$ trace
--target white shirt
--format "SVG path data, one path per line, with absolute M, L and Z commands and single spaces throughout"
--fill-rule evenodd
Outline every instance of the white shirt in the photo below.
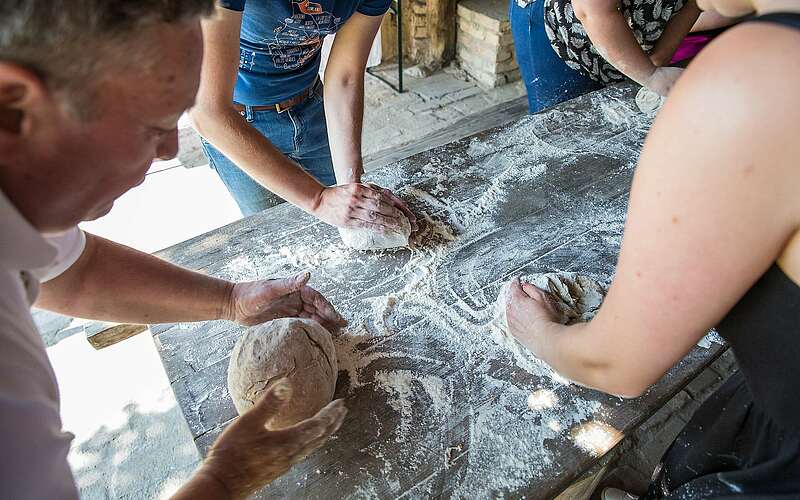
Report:
M 40 282 L 55 278 L 77 261 L 85 247 L 85 234 L 76 227 L 57 235 L 42 235 L 24 218 L 0 190 L 0 497 L 12 499 L 78 499 L 78 492 L 66 458 L 73 435 L 63 431 L 59 411 L 59 395 L 56 378 L 47 356 L 44 344 L 31 316 L 30 309 L 38 294 Z

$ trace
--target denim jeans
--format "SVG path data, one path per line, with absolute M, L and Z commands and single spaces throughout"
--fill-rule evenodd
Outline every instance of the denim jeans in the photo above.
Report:
M 281 113 L 271 110 L 254 111 L 251 106 L 246 106 L 243 114 L 247 121 L 270 141 L 281 152 L 298 163 L 309 173 L 323 184 L 328 186 L 336 183 L 328 140 L 322 92 L 322 85 L 318 83 L 313 93 L 303 102 Z M 203 148 L 211 166 L 217 173 L 236 202 L 245 217 L 280 203 L 280 199 L 258 183 L 210 144 L 203 140 Z
M 603 87 L 602 84 L 582 75 L 566 65 L 553 49 L 545 31 L 544 4 L 546 0 L 534 0 L 523 7 L 518 4 L 516 0 L 510 0 L 510 9 L 509 13 L 517 60 L 528 95 L 529 112 L 534 113 L 562 102 Z

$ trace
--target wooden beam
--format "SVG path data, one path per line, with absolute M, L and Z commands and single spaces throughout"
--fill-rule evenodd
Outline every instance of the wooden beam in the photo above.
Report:
M 148 325 L 128 324 L 95 323 L 86 327 L 86 336 L 89 343 L 97 350 L 105 348 L 118 343 L 148 330 Z

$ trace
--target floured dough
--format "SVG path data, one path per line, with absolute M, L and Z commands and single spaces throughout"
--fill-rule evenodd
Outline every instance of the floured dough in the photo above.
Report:
M 605 289 L 589 277 L 570 272 L 561 272 L 524 276 L 520 278 L 520 282 L 532 284 L 543 290 L 550 292 L 555 300 L 554 305 L 560 316 L 559 323 L 568 324 L 590 321 L 599 309 L 605 295 Z M 517 365 L 530 373 L 541 371 L 544 363 L 532 355 L 529 350 L 516 340 L 507 329 L 506 308 L 510 283 L 505 283 L 497 298 L 494 318 L 491 324 L 492 337 L 496 342 L 510 351 Z M 554 379 L 563 383 L 569 382 L 551 370 L 551 375 Z
M 549 292 L 555 300 L 553 304 L 560 315 L 559 322 L 567 325 L 591 320 L 594 316 L 602 303 L 605 293 L 604 289 L 595 281 L 588 277 L 570 272 L 562 272 L 525 276 L 520 278 L 521 282 L 532 284 L 542 290 Z M 505 312 L 505 301 L 508 291 L 508 284 L 501 295 L 502 304 L 498 300 L 498 307 L 502 307 Z
M 359 250 L 377 250 L 404 247 L 408 246 L 411 233 L 411 223 L 405 215 L 400 215 L 401 229 L 397 232 L 379 233 L 371 230 L 363 229 L 359 229 L 339 228 L 339 232 L 343 242 L 349 247 Z
M 663 105 L 666 98 L 644 87 L 641 87 L 636 96 L 635 101 L 639 109 L 644 113 L 650 115 L 655 115 Z
M 240 415 L 254 405 L 262 393 L 284 377 L 291 390 L 291 397 L 270 424 L 276 428 L 283 428 L 313 416 L 333 399 L 338 371 L 336 353 L 330 333 L 314 320 L 295 318 L 283 318 L 247 329 L 235 344 L 230 359 L 227 379 L 229 392 Z

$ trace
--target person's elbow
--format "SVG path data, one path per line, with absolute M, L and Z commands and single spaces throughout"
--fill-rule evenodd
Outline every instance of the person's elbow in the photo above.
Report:
M 584 24 L 592 21 L 596 18 L 602 17 L 617 12 L 619 8 L 619 0 L 572 0 L 572 6 L 575 16 L 580 22 Z
M 334 68 L 330 67 L 326 70 L 324 78 L 324 85 L 327 90 L 332 90 L 343 91 L 363 88 L 364 81 L 365 67 L 358 64 L 356 67 L 346 67 Z
M 188 115 L 195 131 L 202 137 L 207 138 L 213 129 L 215 123 L 222 123 L 225 119 L 226 113 L 234 108 L 229 105 L 230 109 L 226 109 L 225 105 L 204 100 L 198 99 L 195 105 L 188 111 Z
M 588 379 L 585 385 L 608 394 L 628 399 L 634 399 L 639 397 L 646 393 L 655 382 L 657 382 L 658 378 L 653 379 L 650 375 L 631 370 L 629 365 L 619 362 L 600 364 L 595 364 L 591 369 L 587 370 Z

